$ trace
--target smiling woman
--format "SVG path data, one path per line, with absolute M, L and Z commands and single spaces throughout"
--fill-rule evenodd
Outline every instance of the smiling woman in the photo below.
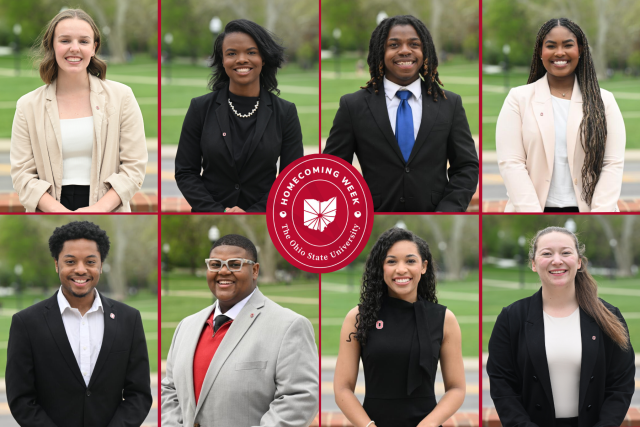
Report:
M 142 116 L 134 95 L 129 87 L 106 79 L 107 64 L 97 57 L 101 44 L 100 32 L 91 17 L 79 9 L 69 9 L 61 12 L 53 18 L 44 32 L 39 47 L 40 62 L 39 66 L 40 76 L 46 85 L 24 96 L 18 101 L 11 136 L 11 174 L 14 188 L 27 211 L 62 212 L 95 212 L 130 211 L 129 202 L 143 184 L 147 160 L 147 153 Z

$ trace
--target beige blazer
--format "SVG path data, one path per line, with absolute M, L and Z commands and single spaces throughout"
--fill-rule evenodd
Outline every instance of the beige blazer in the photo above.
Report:
M 129 201 L 141 187 L 144 179 L 148 157 L 142 115 L 132 90 L 123 84 L 107 80 L 103 81 L 89 74 L 90 88 L 90 101 L 93 113 L 95 135 L 92 156 L 90 188 L 90 205 L 95 204 L 111 187 L 115 190 L 123 202 L 115 211 L 130 212 Z M 25 95 L 18 100 L 12 129 L 10 157 L 12 182 L 21 202 L 28 212 L 34 212 L 41 197 L 47 192 L 60 202 L 63 162 L 60 125 L 56 93 L 56 81 L 49 85 L 43 86 Z
M 499 166 L 509 197 L 505 212 L 540 212 L 544 211 L 553 171 L 555 147 L 555 134 L 553 108 L 546 74 L 536 82 L 511 89 L 505 101 L 497 121 L 496 136 L 496 147 Z M 610 212 L 617 211 L 617 202 L 621 193 L 626 137 L 623 119 L 619 108 L 612 94 L 601 88 L 601 94 L 605 108 L 607 128 L 607 138 L 604 157 L 604 165 L 594 192 L 591 207 L 581 199 L 582 189 L 581 171 L 584 162 L 585 154 L 578 136 L 578 131 L 583 115 L 583 102 L 577 79 L 575 78 L 567 124 L 567 148 L 569 167 L 580 212 Z

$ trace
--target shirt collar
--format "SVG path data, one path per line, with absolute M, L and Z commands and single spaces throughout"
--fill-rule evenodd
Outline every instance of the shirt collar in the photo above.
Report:
M 234 306 L 224 313 L 221 312 L 218 301 L 216 299 L 213 320 L 219 315 L 223 314 L 230 318 L 234 320 L 235 318 L 240 312 L 254 293 L 257 288 L 257 286 L 252 293 L 248 296 L 234 305 Z
M 420 102 L 422 94 L 421 79 L 419 78 L 414 81 L 414 82 L 407 86 L 401 86 L 389 80 L 385 76 L 383 80 L 384 84 L 385 95 L 389 100 L 393 100 L 396 95 L 396 92 L 401 89 L 405 90 L 409 90 L 413 95 Z
M 73 309 L 64 295 L 62 291 L 62 286 L 60 286 L 59 291 L 57 295 L 57 299 L 61 314 L 63 314 L 66 309 L 72 310 Z M 99 294 L 94 287 L 95 297 L 91 308 L 86 312 L 89 313 L 96 311 L 99 309 L 104 312 L 103 306 Z

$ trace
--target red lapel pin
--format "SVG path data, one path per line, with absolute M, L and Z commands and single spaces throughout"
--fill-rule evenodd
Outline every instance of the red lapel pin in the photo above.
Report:
M 383 321 L 380 320 L 376 322 L 376 328 L 378 329 L 382 329 L 383 327 Z
M 543 113 L 541 111 L 540 116 L 543 116 Z
M 251 313 L 250 316 L 252 319 L 254 317 L 254 313 Z
M 111 313 L 110 316 L 112 319 L 115 319 L 115 314 L 113 313 Z
M 596 336 L 594 336 L 593 335 L 592 340 L 596 340 Z

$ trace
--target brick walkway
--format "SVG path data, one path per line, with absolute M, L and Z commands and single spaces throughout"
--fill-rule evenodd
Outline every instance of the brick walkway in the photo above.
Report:
M 618 207 L 621 212 L 640 212 L 640 199 L 622 199 L 618 201 Z M 495 212 L 504 212 L 507 202 L 507 200 L 501 200 L 499 201 L 487 201 L 482 203 L 482 213 Z
M 457 413 L 453 416 L 442 425 L 444 427 L 479 427 L 479 415 L 474 413 Z M 340 413 L 328 412 L 322 412 L 321 417 L 321 427 L 353 427 L 353 425 L 347 420 L 345 416 Z M 317 424 L 312 424 L 311 427 L 317 426 Z

